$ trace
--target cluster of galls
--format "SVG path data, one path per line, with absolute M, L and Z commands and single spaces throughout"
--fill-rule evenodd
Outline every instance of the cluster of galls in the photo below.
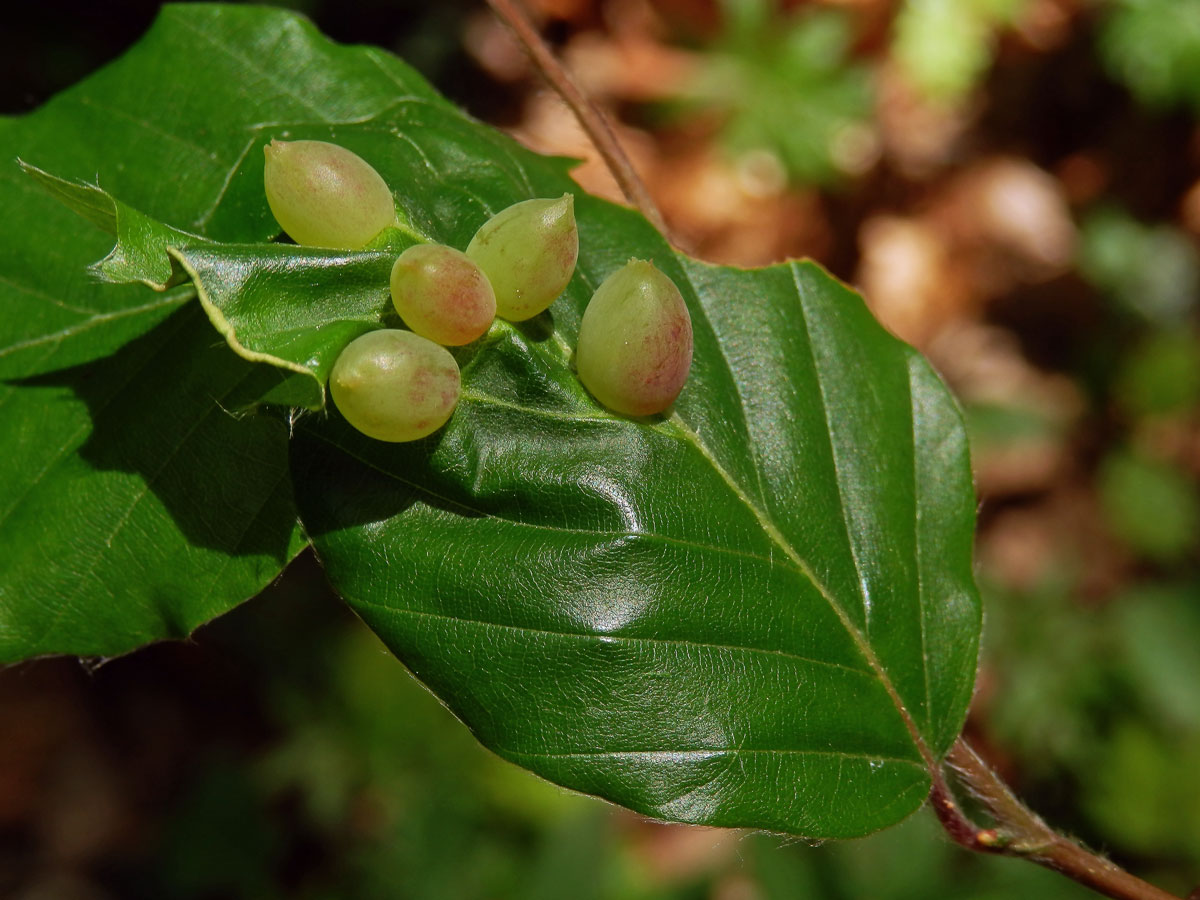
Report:
M 512 205 L 485 222 L 463 252 L 440 244 L 418 244 L 402 252 L 392 267 L 390 283 L 393 305 L 409 330 L 379 329 L 354 339 L 340 354 L 331 372 L 330 389 L 336 407 L 354 427 L 371 437 L 386 441 L 409 441 L 424 437 L 446 424 L 458 401 L 461 387 L 458 364 L 445 347 L 467 345 L 487 332 L 496 316 L 518 323 L 545 311 L 570 282 L 578 256 L 578 235 L 570 193 L 558 199 L 532 199 Z M 688 310 L 675 284 L 650 262 L 632 260 L 600 284 L 583 315 L 575 357 L 576 369 L 584 386 L 605 406 L 624 415 L 645 416 L 662 412 L 672 404 L 687 378 L 692 358 L 692 331 Z M 394 202 L 387 184 L 368 163 L 347 149 L 321 141 L 272 142 L 266 147 L 265 188 L 269 206 L 283 230 L 298 244 L 339 249 L 363 249 L 386 228 L 397 224 Z

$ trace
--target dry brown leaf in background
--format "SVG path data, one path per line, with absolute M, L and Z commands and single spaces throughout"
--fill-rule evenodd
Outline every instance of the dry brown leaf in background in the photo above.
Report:
M 651 881 L 656 884 L 667 885 L 693 879 L 703 873 L 714 872 L 726 867 L 735 856 L 739 832 L 715 827 L 655 823 L 631 814 L 622 813 L 621 818 L 633 843 L 633 850 L 644 866 Z
M 945 237 L 938 229 L 919 219 L 888 215 L 878 215 L 868 219 L 859 230 L 861 258 L 856 280 L 873 312 L 882 324 L 902 339 L 919 348 L 925 348 L 949 322 L 967 313 L 971 297 L 967 284 L 967 278 Z
M 975 290 L 984 301 L 1011 290 L 1015 285 L 1045 282 L 1068 271 L 1074 260 L 1077 231 L 1060 181 L 1023 158 L 993 157 L 974 162 L 961 173 L 947 181 L 938 192 L 930 214 L 954 245 L 954 253 L 969 255 Z
M 765 265 L 791 257 L 807 255 L 820 258 L 828 248 L 830 236 L 818 193 L 784 190 L 784 176 L 750 160 L 731 161 L 708 141 L 678 135 L 671 139 L 651 189 L 666 215 L 694 254 L 707 261 L 748 267 Z
M 467 52 L 488 75 L 502 83 L 514 83 L 534 76 L 532 64 L 517 38 L 510 29 L 505 26 L 489 11 L 480 11 L 469 17 L 464 27 L 462 41 Z
M 1096 152 L 1083 151 L 1070 154 L 1056 166 L 1056 174 L 1066 200 L 1072 207 L 1080 207 L 1097 199 L 1109 186 L 1111 179 L 1111 169 Z
M 1063 45 L 1069 38 L 1074 20 L 1081 12 L 1079 3 L 1075 0 L 1031 0 L 1020 9 L 1016 20 L 1013 24 L 1013 32 L 1028 49 L 1040 53 L 1047 53 Z
M 1035 505 L 1004 510 L 990 520 L 986 539 L 979 542 L 977 549 L 977 564 L 990 580 L 1011 589 L 1032 591 L 1045 582 L 1054 569 L 1061 564 L 1062 536 L 1058 530 L 1059 524 L 1051 514 L 1051 504 L 1041 503 Z
M 645 101 L 661 99 L 677 95 L 695 74 L 697 61 L 693 54 L 641 37 L 634 36 L 616 40 L 594 31 L 582 33 L 570 41 L 563 54 L 563 62 L 591 98 Z
M 765 900 L 765 895 L 755 880 L 745 874 L 733 873 L 723 877 L 713 887 L 709 900 Z
M 885 155 L 902 175 L 916 181 L 926 180 L 956 160 L 960 153 L 960 142 L 974 122 L 978 110 L 970 104 L 943 106 L 924 99 L 905 79 L 895 64 L 885 63 L 878 67 L 876 78 L 876 116 Z
M 981 404 L 1022 411 L 1043 423 L 1042 433 L 998 444 L 975 441 L 971 450 L 978 492 L 986 498 L 1048 491 L 1072 468 L 1074 448 L 1067 439 L 1087 408 L 1078 385 L 1067 376 L 1040 371 L 1025 358 L 1011 332 L 965 319 L 938 335 L 926 350 L 931 360 L 966 405 Z
M 1182 199 L 1180 206 L 1180 218 L 1185 228 L 1194 235 L 1200 236 L 1200 180 L 1197 180 L 1188 190 Z
M 1076 588 L 1071 598 L 1077 603 L 1088 605 L 1105 602 L 1128 581 L 1133 563 L 1124 545 L 1107 532 L 1091 486 L 1076 478 L 1062 478 L 1043 499 L 1032 505 L 1007 509 L 995 516 L 978 542 L 977 557 L 980 572 L 988 582 L 1016 590 L 1030 590 L 1047 583 L 1054 573 L 1070 573 Z

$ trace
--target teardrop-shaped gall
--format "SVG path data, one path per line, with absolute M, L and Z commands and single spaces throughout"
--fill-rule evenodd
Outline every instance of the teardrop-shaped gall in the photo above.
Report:
M 466 254 L 477 263 L 487 276 L 495 292 L 498 316 L 511 321 L 524 321 L 544 311 L 562 292 L 572 277 L 578 257 L 579 241 L 573 206 L 573 195 L 568 193 L 557 199 L 533 199 L 516 203 L 498 213 L 481 226 L 466 249 Z
M 390 282 L 393 304 L 397 312 L 412 331 L 442 345 L 457 346 L 472 342 L 485 333 L 495 317 L 496 301 L 491 284 L 479 267 L 461 251 L 440 244 L 419 244 L 408 248 L 397 258 L 391 271 Z
M 644 416 L 662 412 L 670 406 L 681 391 L 689 373 L 692 358 L 693 338 L 690 315 L 677 286 L 650 262 L 634 259 L 600 283 L 581 319 L 575 361 L 578 374 L 585 387 L 606 407 L 629 416 Z
M 444 425 L 454 410 L 460 395 L 460 373 L 456 361 L 446 349 L 410 331 L 394 329 L 382 329 L 369 332 L 350 342 L 336 360 L 330 378 L 330 391 L 337 410 L 359 431 L 375 439 L 392 442 L 412 441 L 426 436 Z
M 277 222 L 293 241 L 301 245 L 339 249 L 360 249 L 385 228 L 396 222 L 394 199 L 386 183 L 371 165 L 349 150 L 328 142 L 308 140 L 288 142 L 273 140 L 265 148 L 264 185 L 268 203 Z

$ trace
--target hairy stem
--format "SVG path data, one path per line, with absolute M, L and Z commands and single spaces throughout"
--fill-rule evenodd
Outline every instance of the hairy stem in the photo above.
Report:
M 947 762 L 963 785 L 987 810 L 995 820 L 995 828 L 980 828 L 968 819 L 952 796 L 940 772 L 936 773 L 931 802 L 944 829 L 957 843 L 972 850 L 1022 857 L 1057 871 L 1103 895 L 1120 900 L 1176 900 L 1180 899 L 1144 881 L 1054 831 L 1016 797 L 1011 790 L 963 739 L 959 737 L 947 757 Z
M 569 107 L 615 179 L 628 202 L 636 208 L 670 241 L 671 235 L 661 214 L 623 149 L 606 117 L 585 95 L 582 90 L 550 50 L 528 16 L 515 0 L 486 0 L 496 15 L 509 26 L 525 49 L 535 66 Z

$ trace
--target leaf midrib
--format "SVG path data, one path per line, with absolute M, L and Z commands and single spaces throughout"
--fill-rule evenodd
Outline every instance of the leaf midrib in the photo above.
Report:
M 517 750 L 497 746 L 497 752 L 503 755 L 551 759 L 568 758 L 579 758 L 583 759 L 614 756 L 712 756 L 745 754 L 750 755 L 792 755 L 829 757 L 906 765 L 924 771 L 924 765 L 914 760 L 886 755 L 832 750 L 789 748 L 708 747 L 670 749 L 631 749 L 559 752 L 555 753 Z

